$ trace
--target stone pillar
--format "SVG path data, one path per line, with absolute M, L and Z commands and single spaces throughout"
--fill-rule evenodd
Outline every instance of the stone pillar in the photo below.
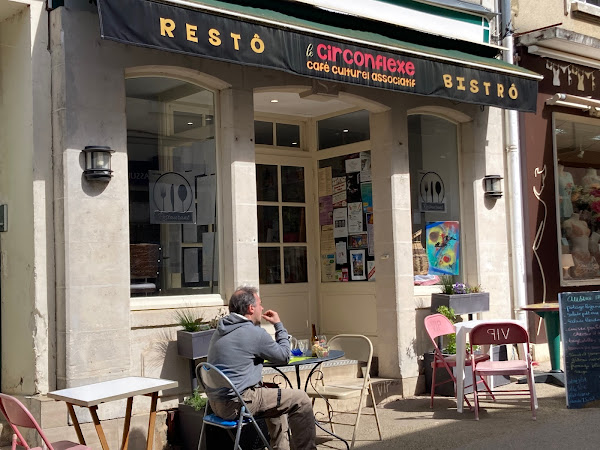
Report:
M 258 262 L 257 226 L 255 157 L 254 140 L 253 95 L 252 90 L 227 89 L 220 92 L 220 162 L 221 189 L 223 230 L 222 242 L 223 272 L 224 287 L 223 291 L 227 300 L 237 286 L 245 284 L 259 286 Z
M 130 307 L 127 143 L 123 70 L 110 57 L 109 51 L 84 39 L 63 39 L 63 31 L 77 26 L 76 16 L 60 8 L 52 13 L 51 28 L 53 113 L 54 135 L 53 145 L 55 188 L 54 197 L 55 215 L 57 351 L 57 388 L 63 388 L 130 375 Z M 81 150 L 88 145 L 110 146 L 115 152 L 112 158 L 113 178 L 108 182 L 90 182 L 83 177 L 84 157 Z
M 377 320 L 378 340 L 387 344 L 379 346 L 379 376 L 408 379 L 414 376 L 414 383 L 418 374 L 418 367 L 413 347 L 415 331 L 415 307 L 413 299 L 413 281 L 409 166 L 408 153 L 408 135 L 406 127 L 406 110 L 398 108 L 393 110 L 371 115 L 372 170 L 373 188 L 376 276 Z M 403 383 L 404 394 L 411 394 L 409 384 Z
M 484 314 L 486 318 L 504 318 L 511 317 L 510 259 L 506 195 L 498 199 L 485 198 L 482 179 L 486 174 L 498 174 L 504 177 L 505 171 L 503 140 L 503 122 L 502 109 L 485 107 L 485 111 L 479 112 L 475 115 L 473 124 L 463 124 L 463 149 L 460 163 L 463 169 L 462 178 L 471 182 L 464 184 L 463 200 L 461 210 L 462 216 L 470 219 L 465 221 L 464 236 L 472 236 L 474 245 L 469 245 L 468 253 L 464 257 L 467 277 L 466 281 L 470 284 L 480 284 L 483 290 L 490 293 L 490 312 Z M 504 191 L 507 186 L 505 176 Z

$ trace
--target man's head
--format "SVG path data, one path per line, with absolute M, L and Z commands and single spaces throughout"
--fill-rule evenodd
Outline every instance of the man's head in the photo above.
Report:
M 244 286 L 238 288 L 232 295 L 229 302 L 229 311 L 242 315 L 253 321 L 256 324 L 260 324 L 263 309 L 261 300 L 257 293 L 257 289 L 253 287 Z

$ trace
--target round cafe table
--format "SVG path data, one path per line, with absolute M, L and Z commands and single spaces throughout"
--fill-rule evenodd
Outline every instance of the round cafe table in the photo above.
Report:
M 547 336 L 551 363 L 551 368 L 550 372 L 542 372 L 534 373 L 534 381 L 536 382 L 553 384 L 560 387 L 564 387 L 564 373 L 560 368 L 560 331 L 559 302 L 545 302 L 543 303 L 531 304 L 521 308 L 523 310 L 533 312 L 543 319 Z
M 294 367 L 296 375 L 297 388 L 301 390 L 300 370 L 301 366 L 308 365 L 313 365 L 309 373 L 303 389 L 306 391 L 312 376 L 314 373 L 321 365 L 324 362 L 341 358 L 346 354 L 340 350 L 330 350 L 328 355 L 320 357 L 316 356 L 312 357 L 292 357 L 288 363 L 289 364 L 277 364 L 265 361 L 263 365 L 265 367 L 273 368 L 275 370 L 284 378 L 289 386 L 294 387 L 286 374 L 280 369 L 286 367 Z M 323 427 L 315 417 L 315 423 L 321 430 L 343 442 L 348 450 L 350 449 L 348 442 L 344 439 Z

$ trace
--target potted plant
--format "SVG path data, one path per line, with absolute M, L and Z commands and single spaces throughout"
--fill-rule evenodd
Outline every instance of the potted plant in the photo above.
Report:
M 191 396 L 185 398 L 183 402 L 179 403 L 178 412 L 179 435 L 184 450 L 197 450 L 201 427 L 207 401 L 205 394 L 196 387 Z
M 226 314 L 222 309 L 216 317 L 210 320 L 205 320 L 203 316 L 196 316 L 193 310 L 189 309 L 177 310 L 175 314 L 176 321 L 183 329 L 177 331 L 177 346 L 178 354 L 183 357 L 192 360 L 206 357 L 208 353 L 208 346 L 217 326 L 219 319 Z
M 440 306 L 444 306 L 453 310 L 455 314 L 459 315 L 464 314 L 470 314 L 487 311 L 489 310 L 489 293 L 481 291 L 480 285 L 472 286 L 461 283 L 454 283 L 453 277 L 449 275 L 441 276 L 441 283 L 442 293 L 431 293 L 431 311 L 436 312 Z
M 456 354 L 456 335 L 453 333 L 441 337 L 442 341 L 439 346 L 444 356 L 448 356 Z M 434 352 L 429 352 L 424 354 L 424 366 L 426 391 L 428 394 L 431 390 L 432 375 L 433 370 L 431 365 L 434 359 Z M 435 395 L 448 396 L 454 396 L 454 383 L 448 382 L 436 386 L 435 391 Z M 456 323 L 458 319 L 453 309 L 446 306 L 440 306 L 436 312 L 442 314 L 448 318 L 452 323 Z M 436 369 L 436 383 L 440 383 L 451 379 L 445 368 L 441 367 Z M 465 385 L 471 384 L 472 374 L 465 372 Z M 465 394 L 472 391 L 465 390 Z M 456 373 L 453 374 L 456 378 Z

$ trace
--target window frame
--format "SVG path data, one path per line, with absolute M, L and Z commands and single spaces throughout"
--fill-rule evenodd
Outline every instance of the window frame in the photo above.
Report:
M 554 184 L 555 192 L 554 199 L 556 227 L 556 237 L 557 253 L 558 257 L 556 263 L 558 268 L 560 283 L 560 287 L 585 286 L 592 286 L 600 284 L 600 276 L 596 278 L 582 279 L 565 279 L 563 275 L 562 260 L 562 239 L 560 210 L 558 164 L 557 134 L 556 132 L 557 120 L 568 120 L 576 122 L 598 126 L 599 133 L 600 135 L 600 120 L 596 118 L 556 112 L 552 112 L 552 131 L 553 163 L 554 174 L 558 174 L 554 178 Z
M 167 67 L 160 70 L 148 70 L 144 67 L 128 69 L 125 74 L 124 81 L 131 79 L 144 78 L 162 78 L 171 79 L 195 85 L 213 94 L 213 120 L 215 147 L 216 195 L 215 201 L 218 206 L 222 195 L 222 180 L 220 156 L 222 151 L 221 146 L 220 126 L 221 122 L 221 112 L 220 89 L 225 88 L 226 84 L 215 78 L 202 76 L 195 71 L 189 71 L 177 67 L 170 71 Z M 218 293 L 181 294 L 171 295 L 134 297 L 130 295 L 130 311 L 158 310 L 190 307 L 223 306 L 225 302 L 223 297 L 224 293 L 223 281 L 224 275 L 223 246 L 223 209 L 217 207 L 216 216 L 216 223 L 213 231 L 217 234 L 216 243 L 218 250 Z M 172 111 L 171 103 L 165 103 L 163 112 Z M 124 132 L 128 134 L 128 122 L 124 120 Z M 160 123 L 161 133 L 165 132 L 165 122 Z M 127 221 L 129 225 L 129 210 Z M 127 97 L 126 91 L 123 96 Z M 128 242 L 130 237 L 128 231 Z

